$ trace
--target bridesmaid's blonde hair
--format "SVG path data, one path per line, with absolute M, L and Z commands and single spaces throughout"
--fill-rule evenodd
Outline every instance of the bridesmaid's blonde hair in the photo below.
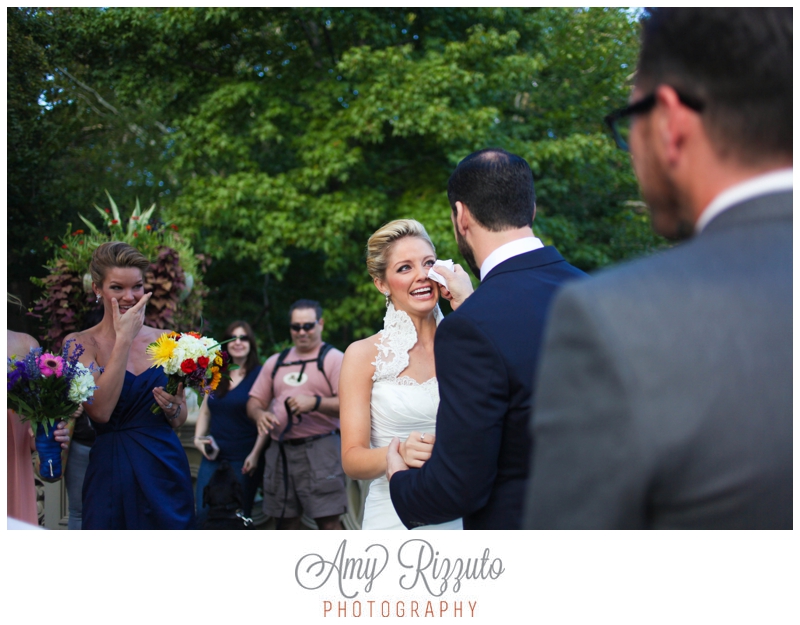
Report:
M 410 236 L 416 236 L 427 242 L 435 253 L 435 247 L 421 222 L 411 219 L 400 219 L 387 223 L 379 229 L 369 238 L 366 249 L 366 263 L 369 274 L 373 279 L 384 280 L 388 262 L 388 255 L 394 243 L 400 239 Z

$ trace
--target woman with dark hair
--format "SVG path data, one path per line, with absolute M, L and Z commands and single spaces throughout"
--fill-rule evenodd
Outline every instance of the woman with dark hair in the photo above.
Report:
M 103 307 L 103 319 L 92 328 L 69 336 L 85 348 L 79 360 L 86 366 L 93 364 L 103 368 L 95 374 L 97 388 L 91 403 L 85 403 L 84 408 L 96 433 L 96 440 L 91 449 L 82 491 L 83 507 L 82 529 L 194 529 L 195 521 L 190 471 L 187 457 L 174 430 L 185 422 L 187 414 L 183 386 L 179 385 L 175 395 L 166 392 L 167 377 L 162 368 L 153 368 L 146 347 L 168 331 L 144 325 L 145 306 L 151 295 L 144 292 L 144 273 L 151 263 L 138 250 L 121 241 L 101 244 L 94 252 L 90 267 L 95 295 Z M 161 409 L 156 412 L 150 410 L 155 403 Z
M 230 379 L 223 379 L 212 397 L 206 397 L 203 401 L 196 421 L 194 444 L 203 455 L 196 482 L 196 503 L 198 526 L 202 527 L 209 509 L 203 503 L 203 491 L 214 473 L 223 461 L 227 461 L 239 477 L 243 494 L 243 513 L 247 518 L 251 515 L 254 498 L 260 481 L 259 466 L 263 472 L 263 464 L 259 462 L 261 454 L 268 439 L 266 435 L 260 435 L 254 422 L 247 417 L 246 407 L 250 390 L 261 369 L 255 337 L 251 327 L 246 321 L 235 321 L 228 326 L 222 341 L 232 340 L 224 345 L 237 368 L 230 372 Z

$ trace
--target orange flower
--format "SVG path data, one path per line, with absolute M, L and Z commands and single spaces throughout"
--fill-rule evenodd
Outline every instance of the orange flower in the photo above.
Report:
M 202 338 L 202 335 L 196 332 L 190 331 L 185 334 L 189 334 L 188 335 L 198 339 Z
M 216 390 L 218 386 L 221 379 L 221 375 L 218 371 L 213 374 L 210 384 L 212 390 Z
M 149 231 L 153 228 L 149 224 L 145 226 L 145 229 Z

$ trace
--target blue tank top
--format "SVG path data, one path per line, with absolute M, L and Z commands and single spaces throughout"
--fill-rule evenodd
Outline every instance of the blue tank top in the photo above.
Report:
M 250 371 L 240 383 L 221 398 L 210 397 L 208 403 L 210 414 L 210 423 L 209 434 L 214 437 L 220 449 L 219 459 L 239 462 L 244 461 L 252 450 L 258 435 L 257 428 L 254 422 L 247 416 L 246 405 L 249 398 L 249 393 L 260 371 L 260 366 Z

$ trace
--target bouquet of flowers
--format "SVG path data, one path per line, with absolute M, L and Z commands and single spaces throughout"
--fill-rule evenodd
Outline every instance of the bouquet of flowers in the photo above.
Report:
M 179 383 L 183 383 L 185 387 L 192 388 L 205 395 L 212 393 L 217 387 L 220 381 L 231 369 L 229 355 L 220 349 L 221 344 L 211 338 L 203 336 L 195 332 L 176 333 L 170 332 L 163 335 L 148 346 L 147 351 L 153 362 L 152 367 L 162 367 L 168 378 L 166 392 L 174 395 L 177 391 Z M 156 413 L 161 409 L 156 403 L 151 410 Z
M 8 406 L 20 415 L 22 421 L 29 421 L 35 429 L 37 450 L 39 454 L 41 478 L 54 482 L 62 476 L 61 447 L 54 439 L 56 422 L 70 419 L 82 403 L 90 402 L 96 388 L 93 373 L 99 369 L 93 365 L 88 368 L 78 361 L 85 349 L 78 343 L 70 356 L 72 339 L 65 343 L 60 356 L 45 352 L 41 347 L 33 349 L 20 360 L 16 355 L 7 359 L 7 384 Z

